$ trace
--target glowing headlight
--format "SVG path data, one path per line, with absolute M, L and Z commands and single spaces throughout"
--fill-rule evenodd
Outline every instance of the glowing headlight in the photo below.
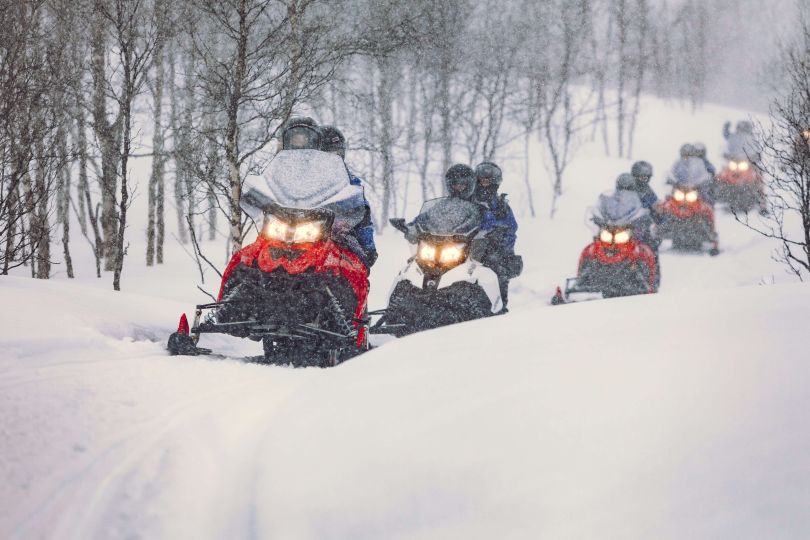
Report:
M 450 264 L 458 262 L 464 255 L 464 244 L 450 244 L 442 248 L 439 258 L 440 264 Z
M 612 243 L 613 241 L 613 234 L 609 231 L 605 229 L 603 229 L 600 233 L 599 237 L 602 242 L 607 243 Z
M 419 259 L 428 262 L 434 262 L 436 257 L 436 251 L 437 251 L 435 246 L 426 242 L 422 242 L 419 247 L 418 251 L 418 255 Z
M 316 241 L 322 236 L 322 222 L 305 222 L 296 226 L 293 237 L 293 243 L 307 243 Z
M 740 171 L 744 172 L 748 170 L 750 166 L 750 164 L 746 161 L 742 161 L 738 163 L 738 167 Z
M 695 202 L 698 198 L 698 192 L 693 190 L 688 192 L 685 195 L 685 200 L 690 203 Z
M 738 167 L 738 163 L 734 161 L 730 161 L 728 165 L 729 169 L 732 171 L 737 171 Z
M 683 191 L 677 189 L 673 191 L 673 197 L 676 201 L 680 202 L 684 200 L 685 199 L 685 195 Z
M 286 240 L 287 232 L 289 227 L 286 223 L 271 215 L 266 215 L 265 222 L 262 232 L 263 236 L 273 239 L 282 241 Z
M 630 231 L 624 230 L 616 232 L 613 236 L 614 242 L 617 244 L 623 244 L 629 241 L 631 236 Z

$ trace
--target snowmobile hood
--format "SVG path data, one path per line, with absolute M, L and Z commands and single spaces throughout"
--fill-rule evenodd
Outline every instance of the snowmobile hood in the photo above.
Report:
M 669 174 L 668 183 L 683 186 L 695 187 L 705 183 L 711 181 L 711 176 L 707 169 L 705 164 L 702 159 L 695 157 L 689 157 L 689 158 L 678 160 L 673 166 Z
M 633 191 L 623 190 L 619 190 L 609 194 L 601 194 L 596 208 L 594 209 L 592 218 L 595 223 L 601 226 L 622 227 L 628 226 L 640 218 L 646 216 L 649 212 L 643 205 L 637 193 Z
M 270 163 L 263 177 L 247 177 L 243 189 L 244 194 L 252 193 L 244 202 L 245 209 L 252 215 L 269 203 L 286 208 L 306 210 L 328 207 L 338 212 L 364 205 L 362 187 L 350 185 L 348 172 L 342 159 L 334 154 L 308 149 L 306 150 L 284 150 L 279 152 Z
M 416 227 L 420 233 L 438 236 L 468 236 L 475 232 L 480 226 L 482 218 L 482 205 L 456 197 L 446 197 L 429 200 L 425 202 L 415 220 Z

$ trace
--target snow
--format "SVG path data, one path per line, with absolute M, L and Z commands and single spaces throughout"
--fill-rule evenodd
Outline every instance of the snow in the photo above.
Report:
M 221 354 L 207 358 L 169 357 L 163 348 L 181 313 L 207 298 L 196 289 L 197 267 L 175 242 L 167 245 L 166 266 L 147 269 L 139 259 L 143 247 L 134 231 L 121 294 L 92 277 L 92 262 L 75 254 L 80 280 L 35 281 L 21 276 L 0 278 L 0 538 L 624 538 L 807 538 L 810 527 L 810 438 L 805 419 L 810 406 L 807 324 L 810 319 L 810 286 L 793 281 L 769 256 L 774 244 L 741 227 L 729 215 L 719 214 L 720 256 L 663 253 L 661 294 L 554 307 L 547 304 L 556 286 L 575 271 L 577 256 L 590 237 L 585 211 L 631 161 L 601 157 L 600 144 L 588 143 L 572 165 L 569 186 L 555 219 L 520 217 L 518 249 L 527 264 L 524 274 L 513 282 L 510 314 L 388 341 L 366 354 L 329 370 L 261 366 L 252 361 L 261 348 L 253 342 L 206 335 L 202 340 Z M 637 156 L 653 162 L 659 196 L 664 173 L 682 141 L 701 139 L 718 147 L 722 121 L 744 116 L 738 111 L 708 106 L 695 114 L 649 99 L 639 125 Z M 383 307 L 391 281 L 408 256 L 409 246 L 395 230 L 380 237 L 380 260 L 372 272 L 371 308 Z M 522 161 L 505 161 L 505 175 L 518 207 Z M 548 209 L 541 166 L 532 162 L 539 209 Z M 215 293 L 219 282 L 209 271 L 203 288 Z

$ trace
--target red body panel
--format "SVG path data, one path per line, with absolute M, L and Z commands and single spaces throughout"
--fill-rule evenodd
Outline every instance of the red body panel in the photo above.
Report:
M 225 284 L 235 269 L 241 264 L 251 266 L 255 263 L 262 272 L 271 272 L 281 267 L 290 275 L 299 274 L 311 269 L 318 273 L 329 273 L 335 276 L 342 276 L 348 281 L 358 301 L 353 315 L 355 320 L 353 324 L 357 328 L 364 314 L 369 290 L 368 269 L 354 253 L 330 240 L 320 241 L 312 243 L 290 245 L 285 243 L 264 238 L 260 236 L 255 242 L 235 253 L 224 271 L 218 301 L 222 300 Z M 274 259 L 270 248 L 276 248 L 281 254 L 294 250 L 301 253 L 292 260 L 282 255 Z M 361 347 L 365 341 L 365 326 L 360 326 L 356 344 Z
M 664 203 L 660 205 L 659 210 L 662 213 L 671 215 L 681 219 L 687 219 L 695 217 L 701 217 L 707 220 L 712 231 L 715 231 L 714 216 L 714 211 L 710 205 L 699 199 L 694 202 L 688 202 L 684 201 L 680 202 L 676 201 L 669 195 Z
M 602 264 L 608 265 L 626 262 L 634 264 L 640 261 L 644 262 L 649 270 L 649 291 L 653 292 L 655 287 L 656 273 L 655 254 L 649 246 L 631 238 L 629 242 L 622 244 L 605 243 L 597 239 L 581 251 L 578 267 L 578 274 L 581 274 L 584 263 L 590 259 L 595 259 Z
M 731 186 L 737 186 L 739 187 L 751 185 L 758 185 L 762 184 L 762 178 L 758 170 L 752 166 L 746 171 L 732 171 L 727 165 L 717 176 L 718 182 Z

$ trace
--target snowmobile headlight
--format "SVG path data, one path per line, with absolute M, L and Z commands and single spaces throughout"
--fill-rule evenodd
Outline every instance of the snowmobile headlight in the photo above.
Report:
M 456 263 L 462 259 L 464 255 L 464 244 L 450 244 L 444 246 L 441 251 L 439 257 L 439 262 L 444 265 Z
M 431 263 L 435 262 L 436 256 L 437 251 L 435 246 L 429 243 L 425 242 L 421 242 L 419 246 L 418 252 L 418 256 L 420 260 Z
M 613 241 L 613 235 L 610 231 L 606 229 L 602 229 L 599 236 L 600 240 L 605 243 L 612 243 Z
M 262 232 L 262 235 L 268 238 L 282 241 L 286 240 L 287 232 L 289 228 L 288 224 L 271 215 L 266 215 L 265 221 Z
M 693 190 L 688 192 L 685 195 L 685 200 L 688 202 L 692 203 L 698 200 L 698 195 L 697 191 Z
M 626 230 L 620 230 L 613 235 L 613 239 L 616 244 L 623 244 L 627 243 L 630 239 L 631 235 L 630 231 Z
M 308 243 L 316 241 L 322 236 L 324 222 L 305 222 L 298 224 L 295 228 L 293 238 L 293 243 Z
M 730 161 L 728 166 L 731 171 L 737 171 L 738 167 L 738 163 L 734 161 Z
M 738 166 L 739 170 L 743 172 L 747 171 L 749 169 L 750 165 L 747 161 L 739 161 Z
M 673 191 L 673 197 L 676 201 L 681 202 L 685 199 L 685 193 L 682 191 L 677 189 Z

